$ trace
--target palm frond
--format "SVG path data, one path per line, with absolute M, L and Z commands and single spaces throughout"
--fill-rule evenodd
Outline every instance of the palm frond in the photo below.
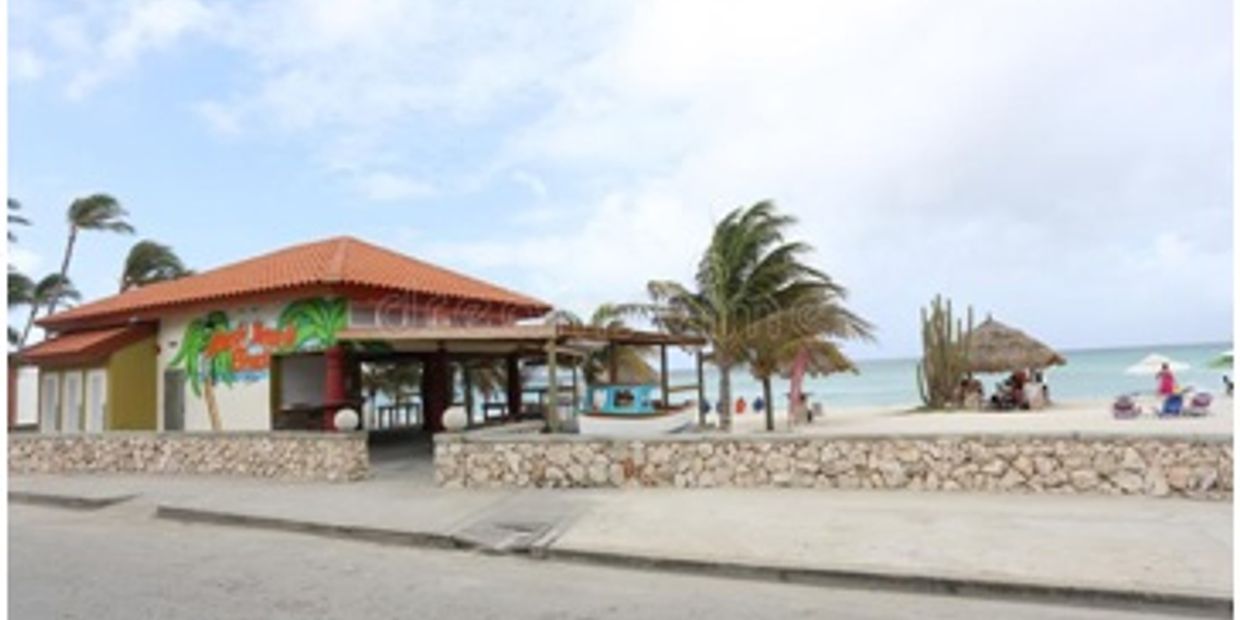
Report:
M 186 276 L 190 273 L 176 254 L 170 247 L 151 240 L 142 240 L 132 246 L 125 260 L 121 278 L 121 291 L 157 282 L 175 279 Z

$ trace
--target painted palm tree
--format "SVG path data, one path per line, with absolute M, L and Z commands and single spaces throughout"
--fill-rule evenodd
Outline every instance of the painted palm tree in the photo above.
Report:
M 808 369 L 809 374 L 823 375 L 844 371 L 857 372 L 855 364 L 841 351 L 832 339 L 872 339 L 872 326 L 841 306 L 842 296 L 819 294 L 800 302 L 794 312 L 777 312 L 755 325 L 744 357 L 754 377 L 762 384 L 766 427 L 768 431 L 774 431 L 774 404 L 771 380 L 778 373 L 787 373 L 798 355 L 807 354 L 809 362 Z
M 806 243 L 785 240 L 786 231 L 796 222 L 793 217 L 779 213 L 772 202 L 764 201 L 749 207 L 734 210 L 716 225 L 709 244 L 699 263 L 693 289 L 672 281 L 653 281 L 648 286 L 653 302 L 648 308 L 657 324 L 672 333 L 697 335 L 706 339 L 710 350 L 709 357 L 719 370 L 719 397 L 722 429 L 731 430 L 731 370 L 749 360 L 754 342 L 764 336 L 763 331 L 813 313 L 813 309 L 826 300 L 840 300 L 846 291 L 824 273 L 805 264 L 801 259 L 813 249 Z M 855 326 L 869 330 L 868 324 L 861 322 Z
M 142 240 L 132 246 L 126 258 L 120 280 L 119 292 L 123 292 L 131 288 L 143 286 L 152 283 L 180 278 L 191 273 L 185 266 L 170 246 L 164 245 L 151 240 Z
M 292 349 L 301 350 L 308 348 L 326 349 L 335 345 L 337 333 L 346 326 L 348 318 L 347 301 L 343 298 L 330 299 L 320 298 L 308 298 L 293 302 L 284 309 L 278 319 L 278 325 L 281 329 L 292 325 L 296 330 L 296 338 Z
M 215 394 L 215 386 L 220 384 L 231 385 L 235 380 L 231 348 L 225 347 L 218 351 L 212 351 L 210 345 L 213 338 L 217 333 L 229 331 L 231 327 L 227 313 L 216 311 L 192 320 L 186 328 L 179 348 L 169 366 L 175 368 L 183 368 L 195 395 L 205 399 L 212 431 L 221 431 L 222 421 Z
M 115 198 L 106 194 L 94 194 L 86 197 L 75 199 L 68 208 L 67 217 L 69 232 L 59 274 L 64 282 L 68 282 L 67 277 L 78 234 L 82 231 L 102 231 L 126 234 L 132 234 L 135 230 L 125 219 L 128 213 Z M 47 314 L 53 313 L 61 296 L 55 295 L 47 304 Z
M 7 221 L 8 225 L 7 238 L 9 242 L 15 242 L 18 240 L 13 232 L 13 226 L 30 226 L 30 221 L 20 214 L 22 207 L 21 203 L 16 199 L 9 197 L 7 200 Z
M 42 305 L 50 306 L 64 302 L 79 302 L 82 296 L 72 283 L 58 274 L 51 274 L 35 282 L 29 282 L 29 286 L 24 295 L 20 295 L 18 299 L 26 299 L 22 302 L 30 307 L 26 323 L 17 343 L 19 348 L 24 347 L 33 328 L 38 310 Z M 10 305 L 13 304 L 14 273 L 10 271 Z
M 594 350 L 585 357 L 582 368 L 583 375 L 588 383 L 596 383 L 604 380 L 617 381 L 622 377 L 628 380 L 645 383 L 653 383 L 658 377 L 656 372 L 645 358 L 652 353 L 652 348 L 609 343 L 605 346 Z M 578 315 L 566 310 L 557 310 L 548 317 L 548 321 L 561 325 L 584 326 L 607 330 L 620 330 L 629 328 L 624 319 L 633 312 L 626 306 L 611 304 L 601 304 L 591 315 L 588 322 L 583 321 Z

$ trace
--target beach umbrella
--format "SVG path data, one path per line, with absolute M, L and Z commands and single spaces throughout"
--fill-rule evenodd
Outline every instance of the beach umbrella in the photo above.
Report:
M 1171 371 L 1176 372 L 1187 370 L 1192 367 L 1188 364 L 1183 362 L 1177 361 L 1160 354 L 1152 353 L 1142 359 L 1125 370 L 1125 374 L 1136 375 L 1154 375 L 1161 371 L 1163 364 L 1166 364 Z
M 1210 362 L 1209 366 L 1213 368 L 1229 368 L 1233 366 L 1234 362 L 1234 350 L 1229 350 L 1218 354 L 1220 355 Z
M 968 368 L 970 372 L 985 373 L 1013 372 L 1030 369 L 1043 369 L 1050 366 L 1066 364 L 1066 359 L 1046 345 L 1021 331 L 994 320 L 988 317 L 982 324 L 973 329 L 969 335 Z

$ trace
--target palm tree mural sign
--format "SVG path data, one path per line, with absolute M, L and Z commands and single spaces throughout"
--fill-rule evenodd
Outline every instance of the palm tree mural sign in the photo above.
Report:
M 278 352 L 319 350 L 335 345 L 337 332 L 345 327 L 347 320 L 347 301 L 343 299 L 308 298 L 292 302 L 281 312 L 274 327 L 267 327 L 260 322 L 242 323 L 234 326 L 226 312 L 216 311 L 190 321 L 184 332 L 179 349 L 170 364 L 172 368 L 184 368 L 194 395 L 205 400 L 212 430 L 221 430 L 222 422 L 215 396 L 215 388 L 220 385 L 229 386 L 237 382 L 255 382 L 269 376 L 271 355 Z

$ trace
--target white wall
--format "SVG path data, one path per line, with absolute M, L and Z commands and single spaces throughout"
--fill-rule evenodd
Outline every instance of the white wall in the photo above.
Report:
M 16 386 L 16 424 L 21 426 L 30 425 L 37 425 L 39 421 L 38 403 L 39 399 L 39 369 L 34 366 L 22 366 L 18 371 Z
M 262 322 L 265 326 L 273 328 L 280 312 L 287 303 L 271 303 L 230 306 L 165 316 L 160 322 L 157 391 L 157 407 L 158 429 L 164 430 L 164 374 L 178 353 L 185 330 L 190 321 L 216 309 L 228 312 L 231 325 L 235 327 L 242 323 Z M 214 392 L 221 418 L 222 429 L 227 431 L 246 430 L 271 430 L 269 371 L 254 379 L 241 377 L 232 385 L 215 385 Z M 188 431 L 210 430 L 211 426 L 204 393 L 195 395 L 187 376 L 186 384 L 184 429 Z

